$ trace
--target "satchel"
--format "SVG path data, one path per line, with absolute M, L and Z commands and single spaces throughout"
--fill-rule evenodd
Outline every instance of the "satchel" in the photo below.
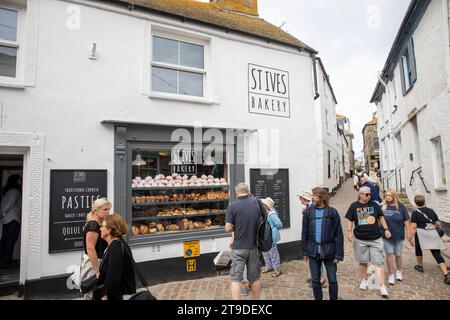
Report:
M 426 229 L 428 230 L 432 230 L 434 229 L 438 233 L 439 237 L 443 237 L 445 234 L 443 230 L 442 230 L 440 226 L 439 226 L 428 217 L 425 213 L 418 209 L 416 210 L 424 216 L 424 217 L 430 221 L 430 223 L 427 223 Z
M 81 293 L 85 294 L 93 290 L 96 284 L 97 280 L 97 276 L 95 275 L 94 275 L 90 277 L 81 282 L 80 287 L 80 289 Z
M 422 250 L 440 250 L 444 249 L 444 245 L 442 240 L 437 233 L 434 228 L 430 229 L 427 229 L 417 228 L 417 235 L 419 239 L 420 246 Z

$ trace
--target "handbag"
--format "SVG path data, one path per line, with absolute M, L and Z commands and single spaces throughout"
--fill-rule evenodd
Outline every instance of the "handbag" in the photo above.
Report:
M 96 284 L 97 280 L 97 276 L 95 275 L 92 276 L 86 279 L 80 283 L 80 289 L 81 293 L 85 294 L 93 290 Z
M 96 274 L 95 270 L 92 265 L 88 255 L 84 253 L 84 251 L 83 250 L 81 256 L 80 269 L 79 284 L 81 293 L 85 294 L 93 289 L 95 285 L 96 281 Z
M 127 299 L 129 300 L 158 300 L 151 293 L 148 287 L 148 284 L 145 278 L 140 270 L 137 265 L 131 253 L 130 256 L 134 268 L 142 284 L 145 288 L 146 290 L 141 291 L 133 294 Z M 122 252 L 126 251 L 125 250 L 123 244 L 121 243 Z
M 439 237 L 443 237 L 445 234 L 443 230 L 442 230 L 440 226 L 439 226 L 433 221 L 423 212 L 421 210 L 417 209 L 417 211 L 423 215 L 426 219 L 430 221 L 430 223 L 427 223 L 427 225 L 426 229 L 428 230 L 432 230 L 434 229 L 438 233 Z

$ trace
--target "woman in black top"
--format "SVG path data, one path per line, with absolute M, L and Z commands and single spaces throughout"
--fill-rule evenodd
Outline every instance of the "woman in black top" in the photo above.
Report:
M 411 222 L 411 228 L 412 234 L 415 234 L 414 240 L 417 263 L 418 263 L 414 268 L 419 272 L 424 272 L 423 265 L 423 255 L 418 236 L 416 230 L 417 228 L 424 229 L 426 228 L 427 224 L 431 223 L 430 220 L 435 224 L 440 226 L 439 218 L 433 209 L 425 207 L 425 197 L 422 195 L 416 195 L 414 200 L 418 209 L 412 213 Z M 431 249 L 430 251 L 438 264 L 444 276 L 444 283 L 450 285 L 450 277 L 448 273 L 447 266 L 443 257 L 439 249 Z
M 100 226 L 106 216 L 110 213 L 111 205 L 109 201 L 105 198 L 100 198 L 95 200 L 92 206 L 92 211 L 87 216 L 87 222 L 83 229 L 83 243 L 84 247 L 83 262 L 86 264 L 92 266 L 87 271 L 83 272 L 83 267 L 82 270 L 83 274 L 81 279 L 86 279 L 94 274 L 99 275 L 100 262 L 103 256 L 103 253 L 107 246 L 107 242 L 100 237 Z M 90 292 L 85 295 L 86 299 L 92 299 L 92 292 Z
M 127 234 L 128 228 L 123 217 L 117 214 L 111 214 L 106 217 L 103 222 L 101 228 L 101 236 L 108 242 L 108 247 L 105 252 L 103 259 L 100 266 L 100 273 L 93 296 L 93 300 L 122 300 L 124 295 L 131 295 L 136 292 L 135 273 L 131 250 L 124 240 L 123 242 L 122 236 Z

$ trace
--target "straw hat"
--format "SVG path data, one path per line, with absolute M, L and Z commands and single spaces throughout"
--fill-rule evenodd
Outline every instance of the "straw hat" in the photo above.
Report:
M 312 197 L 311 193 L 307 191 L 303 191 L 298 195 L 297 196 L 305 199 L 309 201 L 311 201 Z
M 261 200 L 263 204 L 267 206 L 270 210 L 273 210 L 274 208 L 274 201 L 269 197 L 266 198 Z

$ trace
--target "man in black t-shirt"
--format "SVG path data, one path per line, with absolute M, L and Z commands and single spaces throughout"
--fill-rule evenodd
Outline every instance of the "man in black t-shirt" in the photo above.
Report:
M 257 232 L 260 216 L 260 207 L 257 199 L 250 195 L 248 186 L 244 183 L 239 183 L 235 188 L 237 200 L 232 203 L 228 206 L 225 218 L 226 223 L 225 228 L 226 232 L 234 232 L 234 239 L 232 247 L 232 254 L 231 258 L 232 262 L 230 273 L 231 281 L 231 292 L 233 300 L 239 300 L 241 296 L 240 292 L 245 266 L 247 266 L 247 278 L 250 284 L 254 301 L 258 300 L 260 295 L 261 287 L 260 279 L 261 267 L 260 254 L 257 247 Z
M 378 204 L 371 200 L 371 189 L 368 187 L 361 187 L 359 190 L 359 200 L 351 204 L 345 217 L 348 221 L 347 226 L 348 236 L 348 240 L 353 243 L 355 260 L 359 262 L 360 275 L 362 280 L 359 288 L 367 291 L 369 286 L 367 268 L 368 270 L 368 263 L 375 265 L 377 269 L 377 274 L 380 284 L 380 293 L 384 298 L 388 297 L 383 266 L 384 262 L 384 246 L 382 238 L 383 231 L 387 239 L 391 237 L 382 211 Z M 380 223 L 384 230 L 381 230 Z M 353 224 L 356 227 L 353 229 Z

